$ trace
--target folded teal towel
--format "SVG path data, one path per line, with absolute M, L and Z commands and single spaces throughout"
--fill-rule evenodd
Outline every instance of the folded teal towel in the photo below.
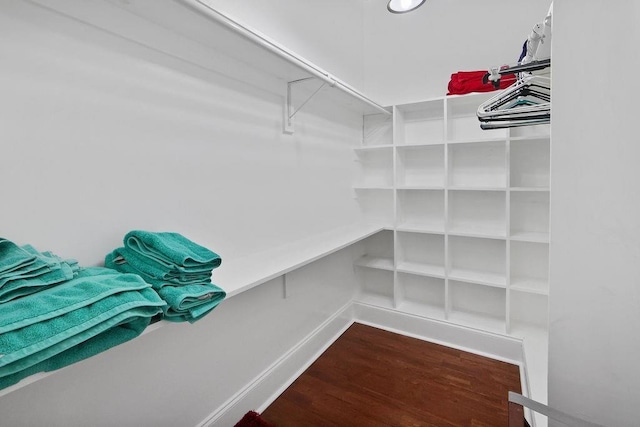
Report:
M 0 303 L 2 303 L 37 292 L 62 282 L 73 278 L 79 269 L 77 261 L 73 260 L 64 260 L 50 252 L 40 252 L 30 245 L 26 245 L 21 248 L 14 245 L 11 249 L 11 258 L 19 257 L 23 259 L 28 259 L 28 262 L 23 262 L 21 266 L 15 266 L 0 275 Z M 4 243 L 7 248 L 6 240 L 0 244 Z
M 173 322 L 181 322 L 186 321 L 193 323 L 201 318 L 212 310 L 224 299 L 226 295 L 225 291 L 213 284 L 206 285 L 166 286 L 158 290 L 159 296 L 168 303 L 164 310 L 164 319 Z
M 134 251 L 125 247 L 114 250 L 110 257 L 113 264 L 129 264 L 132 268 L 148 277 L 163 280 L 171 281 L 172 283 L 191 284 L 206 282 L 211 278 L 212 274 L 211 268 L 203 267 L 185 269 L 179 266 L 169 267 L 157 262 L 152 258 L 145 257 Z
M 73 278 L 75 274 L 73 268 L 65 263 L 61 263 L 58 267 L 53 268 L 41 275 L 29 278 L 22 278 L 10 281 L 0 288 L 0 303 L 5 303 L 14 299 L 26 296 L 43 290 Z
M 35 262 L 36 257 L 14 243 L 4 238 L 0 238 L 0 277 L 15 270 L 19 270 Z
M 125 247 L 137 252 L 141 255 L 152 259 L 170 268 L 174 266 L 182 266 L 187 268 L 194 267 L 204 267 L 210 269 L 217 268 L 221 263 L 221 259 L 219 255 L 177 233 L 167 232 L 154 232 L 135 230 L 126 234 L 124 238 Z
M 88 268 L 80 271 L 76 278 L 32 295 L 5 303 L 0 305 L 0 388 L 8 386 L 33 373 L 62 367 L 137 336 L 149 323 L 152 317 L 162 312 L 165 302 L 137 275 L 121 274 L 107 268 Z M 83 347 L 73 351 L 83 342 Z

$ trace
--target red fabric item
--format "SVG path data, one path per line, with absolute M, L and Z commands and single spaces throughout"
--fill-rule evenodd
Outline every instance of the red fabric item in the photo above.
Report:
M 493 83 L 489 81 L 488 83 L 484 84 L 482 83 L 483 78 L 487 73 L 486 69 L 481 71 L 460 71 L 451 75 L 451 79 L 448 85 L 448 91 L 447 95 L 459 95 L 474 92 L 488 92 L 506 88 L 516 81 L 516 77 L 514 74 L 509 74 L 501 76 L 498 88 L 494 87 Z
M 262 418 L 257 412 L 253 411 L 248 411 L 244 416 L 238 423 L 236 423 L 234 427 L 275 427 L 274 425 L 269 423 Z

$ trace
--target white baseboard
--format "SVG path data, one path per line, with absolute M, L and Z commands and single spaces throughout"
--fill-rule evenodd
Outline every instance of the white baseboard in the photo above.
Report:
M 514 364 L 520 366 L 524 394 L 528 388 L 526 377 L 522 340 L 453 324 L 448 322 L 435 320 L 353 301 L 339 310 L 311 333 L 207 417 L 196 427 L 226 427 L 234 425 L 249 410 L 263 411 L 354 322 L 365 324 L 393 332 Z
M 349 303 L 333 315 L 264 371 L 202 421 L 197 427 L 227 427 L 232 426 L 240 420 L 247 411 L 254 410 L 261 412 L 274 400 L 305 370 L 353 323 L 352 304 Z
M 522 340 L 504 335 L 489 332 L 454 324 L 449 322 L 436 320 L 410 314 L 395 310 L 382 308 L 363 303 L 353 302 L 354 321 L 423 340 L 517 365 L 522 366 L 524 361 Z

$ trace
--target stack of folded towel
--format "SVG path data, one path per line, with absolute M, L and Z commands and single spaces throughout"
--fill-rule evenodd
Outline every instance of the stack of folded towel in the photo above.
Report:
M 0 389 L 7 387 L 34 373 L 54 370 L 87 358 L 138 336 L 150 323 L 152 318 L 161 313 L 165 303 L 139 276 L 131 274 L 121 274 L 110 269 L 95 267 L 80 269 L 74 278 L 25 296 L 0 304 Z M 5 271 L 12 269 L 19 264 L 31 262 L 18 257 L 11 257 L 0 262 Z
M 79 269 L 77 261 L 73 260 L 63 260 L 50 252 L 39 252 L 29 244 L 21 247 L 6 239 L 0 237 L 0 304 L 46 289 L 75 277 Z
M 187 321 L 192 323 L 200 319 L 216 307 L 226 296 L 225 290 L 211 283 L 212 271 L 222 263 L 219 255 L 177 233 L 163 232 L 153 232 L 137 230 L 125 234 L 123 247 L 116 249 L 105 257 L 105 266 L 126 273 L 134 273 L 140 275 L 147 283 L 151 284 L 158 294 L 167 304 L 164 310 L 164 320 L 176 322 Z

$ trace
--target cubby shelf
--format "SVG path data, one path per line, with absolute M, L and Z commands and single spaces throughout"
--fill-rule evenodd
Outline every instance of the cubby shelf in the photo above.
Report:
M 445 270 L 444 266 L 432 264 L 419 263 L 415 262 L 400 262 L 397 267 L 397 271 L 400 272 L 430 277 L 441 278 L 445 278 Z
M 394 267 L 394 262 L 392 258 L 374 257 L 375 256 L 364 255 L 354 262 L 356 266 L 362 267 L 393 271 Z
M 393 218 L 394 230 L 383 237 L 384 254 L 366 251 L 366 257 L 356 260 L 373 282 L 362 287 L 361 294 L 369 303 L 377 299 L 385 307 L 492 332 L 503 333 L 545 328 L 549 289 L 548 271 L 550 176 L 550 142 L 548 125 L 489 131 L 481 130 L 476 116 L 477 106 L 494 94 L 485 93 L 434 99 L 393 107 L 393 130 L 389 131 L 389 120 L 379 122 L 380 130 L 374 129 L 376 120 L 365 121 L 365 132 L 391 139 L 377 139 L 377 150 L 365 140 L 358 155 L 370 179 L 359 183 L 376 181 L 378 187 L 393 188 L 393 192 L 371 191 L 362 193 L 384 194 Z

